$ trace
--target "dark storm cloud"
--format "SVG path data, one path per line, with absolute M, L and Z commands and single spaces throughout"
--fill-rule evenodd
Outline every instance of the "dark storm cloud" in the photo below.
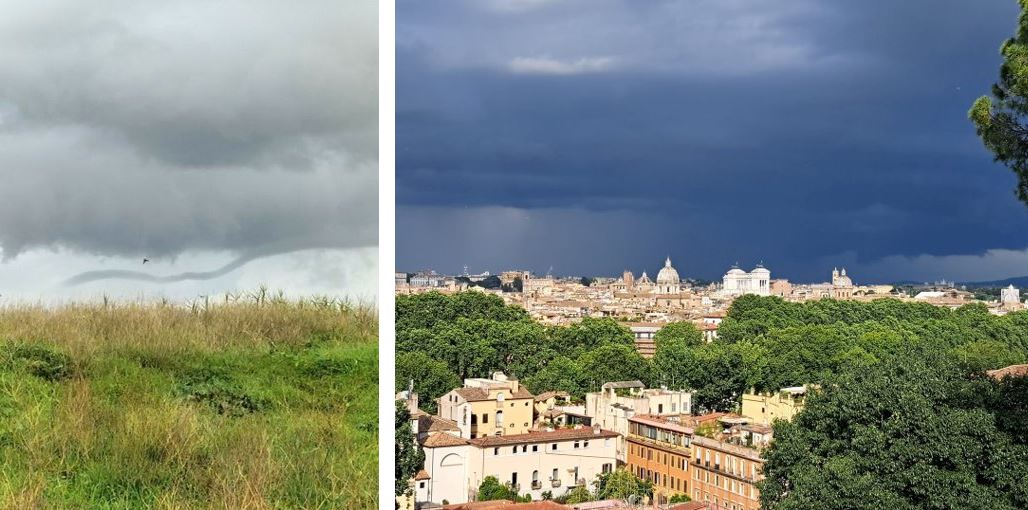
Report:
M 1028 247 L 1028 211 L 1014 200 L 1012 176 L 992 163 L 965 117 L 974 97 L 986 92 L 998 72 L 998 45 L 1015 30 L 1017 10 L 1015 1 L 812 2 L 554 0 L 433 3 L 398 2 L 397 139 L 397 197 L 406 211 L 417 211 L 418 219 L 398 218 L 398 264 L 454 270 L 469 259 L 494 271 L 506 266 L 489 262 L 489 245 L 511 235 L 479 221 L 474 229 L 440 232 L 416 227 L 433 216 L 460 226 L 460 208 L 471 207 L 480 216 L 498 210 L 523 210 L 539 233 L 506 264 L 544 270 L 557 259 L 568 273 L 612 274 L 625 267 L 656 266 L 666 253 L 677 254 L 679 270 L 688 275 L 714 277 L 736 260 L 752 265 L 762 258 L 780 275 L 802 280 L 822 278 L 832 257 L 869 269 L 866 278 L 893 278 L 888 266 L 877 261 L 924 255 L 963 255 Z M 620 232 L 627 218 L 646 218 L 632 237 Z M 633 243 L 597 251 L 588 240 L 607 236 L 612 244 Z
M 288 252 L 308 248 L 344 248 L 377 245 L 377 3 L 373 1 L 287 3 L 275 1 L 76 2 L 4 2 L 0 25 L 0 250 L 7 261 L 30 249 L 61 249 L 97 255 L 167 257 L 198 250 L 229 251 L 245 260 L 260 254 Z

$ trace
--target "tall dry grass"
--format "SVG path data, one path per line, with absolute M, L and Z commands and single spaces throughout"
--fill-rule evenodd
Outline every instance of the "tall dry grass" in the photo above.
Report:
M 322 298 L 292 300 L 260 291 L 225 299 L 187 303 L 102 301 L 53 307 L 26 305 L 0 307 L 0 508 L 221 508 L 230 509 L 301 508 L 372 508 L 376 505 L 377 317 L 375 307 Z
M 204 298 L 185 303 L 101 300 L 96 302 L 72 303 L 54 308 L 42 305 L 8 305 L 0 308 L 0 339 L 38 341 L 59 345 L 75 356 L 87 356 L 97 352 L 134 348 L 155 352 L 172 352 L 184 350 L 215 350 L 237 347 L 242 348 L 276 344 L 291 346 L 301 345 L 318 335 L 338 335 L 358 341 L 375 341 L 377 337 L 377 309 L 369 304 L 329 298 L 288 299 L 281 295 L 262 290 L 216 298 Z

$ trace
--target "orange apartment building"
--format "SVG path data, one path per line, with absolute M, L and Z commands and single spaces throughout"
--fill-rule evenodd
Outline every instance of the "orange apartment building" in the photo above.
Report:
M 699 436 L 694 436 L 691 441 L 692 451 L 692 466 L 689 484 L 689 495 L 693 501 L 706 502 L 711 510 L 760 510 L 759 491 L 754 484 L 762 479 L 763 460 L 756 449 L 749 448 Z
M 762 479 L 763 460 L 756 449 L 695 435 L 695 426 L 718 421 L 722 418 L 736 416 L 716 413 L 698 417 L 683 416 L 679 419 L 649 415 L 640 415 L 629 418 L 629 430 L 626 439 L 628 469 L 639 478 L 652 482 L 655 503 L 664 504 L 675 494 L 687 494 L 693 501 L 705 503 L 710 510 L 760 510 L 759 491 L 754 484 Z
M 653 483 L 654 498 L 658 504 L 664 504 L 675 494 L 690 494 L 690 486 L 689 465 L 692 454 L 691 445 L 693 429 L 682 425 L 667 418 L 650 415 L 639 415 L 629 418 L 629 431 L 626 437 L 627 461 L 628 469 L 639 478 L 647 480 Z

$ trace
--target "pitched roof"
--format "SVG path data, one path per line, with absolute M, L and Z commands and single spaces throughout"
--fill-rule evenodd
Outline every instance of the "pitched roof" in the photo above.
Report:
M 694 501 L 683 503 L 674 505 L 668 508 L 668 510 L 704 510 L 708 508 L 708 504 L 704 502 Z
M 494 400 L 496 399 L 489 396 L 489 392 L 481 388 L 474 388 L 465 387 L 452 390 L 467 401 L 483 401 Z M 511 392 L 511 399 L 528 399 L 535 397 L 526 389 L 523 386 L 519 385 L 517 392 Z
M 536 401 L 544 401 L 550 399 L 548 398 L 557 397 L 565 398 L 569 397 L 569 393 L 565 391 L 546 391 L 534 397 Z
M 460 446 L 468 444 L 467 440 L 452 435 L 444 432 L 437 432 L 439 433 L 431 434 L 422 442 L 422 446 L 426 448 L 445 447 Z
M 429 479 L 431 478 L 429 474 L 425 469 L 422 469 L 417 472 L 415 476 L 415 480 L 424 480 Z
M 418 418 L 418 432 L 455 431 L 460 431 L 457 422 L 437 416 L 427 414 Z
M 642 382 L 638 380 L 632 381 L 623 381 L 609 382 L 602 385 L 602 389 L 614 389 L 637 388 L 645 388 L 645 386 Z
M 552 501 L 543 501 L 524 503 L 514 503 L 508 500 L 497 500 L 493 501 L 482 501 L 442 506 L 441 510 L 569 510 L 571 507 L 559 504 Z
M 986 372 L 988 376 L 998 381 L 1008 377 L 1024 377 L 1028 376 L 1028 364 L 1020 364 L 1018 365 L 1013 365 L 994 370 L 990 370 Z
M 565 441 L 578 439 L 605 438 L 617 437 L 619 434 L 613 431 L 585 427 L 572 429 L 558 429 L 550 431 L 538 430 L 532 430 L 525 434 L 498 436 L 490 436 L 469 440 L 468 442 L 479 447 L 489 447 L 528 443 L 558 441 Z

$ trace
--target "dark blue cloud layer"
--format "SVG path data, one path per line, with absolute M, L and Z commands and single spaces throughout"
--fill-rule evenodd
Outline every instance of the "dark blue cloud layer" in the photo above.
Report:
M 1013 198 L 1013 176 L 991 161 L 965 116 L 972 99 L 988 90 L 998 71 L 998 45 L 1015 30 L 1017 6 L 1013 0 L 816 3 L 734 2 L 523 1 L 506 10 L 500 2 L 400 0 L 397 7 L 397 260 L 401 267 L 432 267 L 452 271 L 466 263 L 496 270 L 511 265 L 544 270 L 553 263 L 564 273 L 612 274 L 626 267 L 656 266 L 665 253 L 676 253 L 686 275 L 713 277 L 737 259 L 751 264 L 762 258 L 781 274 L 800 280 L 824 278 L 823 260 L 850 252 L 858 265 L 891 255 L 972 254 L 998 248 L 1023 249 L 1028 245 L 1028 211 Z M 454 221 L 452 209 L 492 207 L 531 210 L 534 246 L 505 250 L 502 257 L 487 247 L 510 235 L 478 223 Z M 517 57 L 570 61 L 590 57 L 611 57 L 614 66 L 602 72 L 562 75 L 513 73 L 505 64 Z M 595 238 L 634 245 L 597 250 Z M 605 225 L 630 230 L 633 217 L 647 220 L 629 233 L 609 231 Z M 582 224 L 591 212 L 605 221 Z M 442 223 L 430 229 L 433 215 Z

